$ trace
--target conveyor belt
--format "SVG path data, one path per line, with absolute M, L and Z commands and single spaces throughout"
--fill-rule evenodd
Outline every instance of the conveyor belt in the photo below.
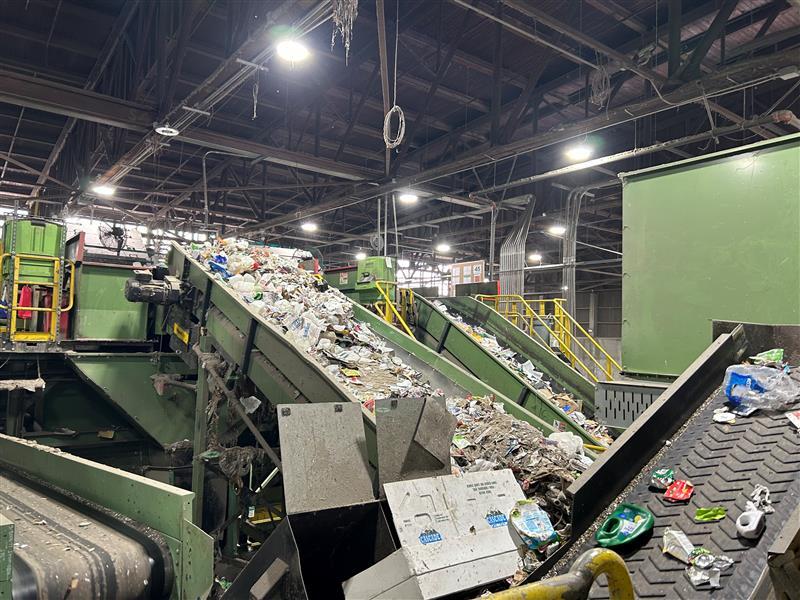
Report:
M 644 544 L 620 551 L 631 573 L 637 598 L 697 598 L 715 595 L 719 598 L 746 598 L 753 592 L 766 565 L 767 551 L 800 500 L 800 450 L 797 430 L 782 413 L 756 413 L 749 417 L 737 417 L 735 424 L 719 424 L 712 420 L 713 410 L 725 405 L 725 395 L 718 391 L 691 418 L 684 429 L 642 471 L 642 475 L 618 500 L 643 505 L 655 515 L 654 534 Z M 684 563 L 662 553 L 662 536 L 667 527 L 678 528 L 685 532 L 695 546 L 702 546 L 714 554 L 725 554 L 735 561 L 734 567 L 722 571 L 721 590 L 712 591 L 709 586 L 695 588 L 686 576 Z M 767 515 L 767 531 L 756 541 L 746 541 L 737 537 L 735 521 L 745 508 L 745 504 L 756 483 L 769 487 L 775 513 Z M 663 499 L 663 493 L 649 489 L 649 472 L 658 467 L 674 467 L 676 477 L 690 480 L 695 486 L 695 492 L 688 504 L 671 504 Z M 724 506 L 728 515 L 719 523 L 695 523 L 693 516 L 697 507 Z M 591 598 L 608 598 L 608 592 L 605 586 L 595 585 Z M 587 532 L 591 536 L 603 521 L 601 516 Z M 578 552 L 594 546 L 589 540 Z
M 207 270 L 201 263 L 191 257 L 187 249 L 173 242 L 169 258 L 170 272 L 195 288 L 193 292 L 194 301 L 188 315 L 183 308 L 173 307 L 169 314 L 166 330 L 173 331 L 176 324 L 179 329 L 198 331 L 200 323 L 204 326 L 216 349 L 231 362 L 239 365 L 244 375 L 275 405 L 308 402 L 357 402 L 355 396 L 320 363 L 286 337 L 282 328 L 271 323 L 241 299 L 240 295 Z M 355 302 L 352 307 L 355 318 L 369 326 L 403 362 L 423 374 L 433 387 L 441 390 L 446 397 L 470 395 L 494 395 L 510 414 L 533 425 L 548 434 L 555 431 L 551 420 L 545 420 L 518 403 L 516 397 L 508 397 L 383 320 Z M 374 451 L 375 422 L 373 413 L 364 408 L 364 417 L 371 460 L 377 460 Z M 197 340 L 192 332 L 183 342 L 173 335 L 172 342 L 184 355 L 192 353 L 191 346 Z
M 556 392 L 566 391 L 574 395 L 592 415 L 594 388 L 592 384 L 576 372 L 548 349 L 530 337 L 488 306 L 472 298 L 463 297 L 435 299 L 447 306 L 447 311 L 439 310 L 433 302 L 420 296 L 415 296 L 415 309 L 418 315 L 415 330 L 416 337 L 432 349 L 457 363 L 505 396 L 511 398 L 547 423 L 580 436 L 589 444 L 604 445 L 567 415 L 553 398 L 549 391 L 535 387 L 531 382 L 513 370 L 501 359 L 485 348 L 463 328 L 449 311 L 459 315 L 468 324 L 479 323 L 503 345 L 525 359 L 530 360 Z
M 158 534 L 119 517 L 50 488 L 46 488 L 23 479 L 10 471 L 1 471 L 0 476 L 0 513 L 15 524 L 15 535 L 13 570 L 13 598 L 17 600 L 59 598 L 82 599 L 111 598 L 117 599 L 169 597 L 172 587 L 172 565 L 168 548 Z

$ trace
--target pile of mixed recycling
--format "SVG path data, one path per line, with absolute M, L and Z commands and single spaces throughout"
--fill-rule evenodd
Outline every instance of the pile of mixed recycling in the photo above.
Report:
M 439 396 L 444 392 L 432 388 L 420 372 L 403 362 L 385 342 L 364 323 L 355 318 L 351 302 L 338 290 L 323 284 L 312 274 L 298 267 L 297 261 L 274 253 L 264 246 L 249 246 L 247 242 L 228 239 L 191 247 L 192 256 L 231 288 L 265 320 L 280 328 L 294 345 L 307 353 L 371 411 L 377 398 Z M 491 398 L 448 398 L 448 409 L 457 417 L 457 428 L 450 448 L 454 471 L 469 471 L 511 468 L 527 496 L 545 511 L 560 539 L 566 539 L 570 532 L 570 508 L 563 490 L 592 462 L 584 455 L 580 438 L 568 432 L 556 433 L 547 438 L 530 424 L 505 413 L 503 406 Z M 534 569 L 543 555 L 526 558 L 526 570 Z
M 471 336 L 486 350 L 505 364 L 524 380 L 528 382 L 544 396 L 552 401 L 575 422 L 594 438 L 606 445 L 611 445 L 613 439 L 604 425 L 586 416 L 581 410 L 581 403 L 570 394 L 565 392 L 555 393 L 552 389 L 551 382 L 536 367 L 529 359 L 521 363 L 514 351 L 501 345 L 494 336 L 490 334 L 482 327 L 468 323 L 458 312 L 450 312 L 445 304 L 439 301 L 433 301 L 436 308 L 445 314 Z
M 214 244 L 192 245 L 192 255 L 237 293 L 240 297 L 270 323 L 281 328 L 287 338 L 297 347 L 306 352 L 370 410 L 374 410 L 374 402 L 380 398 L 442 396 L 442 390 L 434 390 L 419 372 L 394 355 L 394 350 L 370 329 L 369 325 L 355 319 L 351 302 L 338 290 L 320 282 L 313 274 L 297 266 L 297 260 L 273 253 L 265 246 L 249 246 L 246 241 L 223 239 Z

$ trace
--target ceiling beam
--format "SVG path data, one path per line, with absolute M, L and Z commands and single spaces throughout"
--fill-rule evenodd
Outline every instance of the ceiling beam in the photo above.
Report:
M 115 52 L 124 32 L 137 12 L 141 0 L 126 0 L 117 18 L 114 23 L 103 47 L 83 87 L 86 90 L 94 90 Z M 53 166 L 58 159 L 77 121 L 77 117 L 69 117 L 59 133 L 40 175 L 37 180 L 37 186 L 31 190 L 31 197 L 39 194 Z
M 599 115 L 570 124 L 565 124 L 560 131 L 548 131 L 514 142 L 492 148 L 485 145 L 473 150 L 467 155 L 447 164 L 425 170 L 415 175 L 399 179 L 360 193 L 335 197 L 311 207 L 248 227 L 244 233 L 255 232 L 365 201 L 396 190 L 421 184 L 479 166 L 549 146 L 572 138 L 612 127 L 645 116 L 672 109 L 677 105 L 694 103 L 704 95 L 721 93 L 733 89 L 740 89 L 747 86 L 747 82 L 759 80 L 776 72 L 786 66 L 800 64 L 800 51 L 795 49 L 776 56 L 762 57 L 742 62 L 708 75 L 702 79 L 687 83 L 663 96 L 668 105 L 658 96 L 611 109 Z

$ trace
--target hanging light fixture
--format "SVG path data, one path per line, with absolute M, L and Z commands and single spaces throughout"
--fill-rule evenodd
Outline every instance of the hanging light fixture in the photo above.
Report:
M 406 204 L 412 204 L 416 203 L 419 199 L 418 195 L 414 193 L 410 192 L 403 192 L 399 194 L 398 199 L 401 203 Z
M 90 191 L 95 194 L 99 196 L 106 197 L 111 197 L 115 194 L 116 188 L 113 186 L 106 184 L 96 184 L 90 187 Z
M 284 39 L 276 44 L 276 51 L 278 56 L 282 59 L 293 64 L 299 62 L 306 60 L 310 55 L 308 48 L 301 42 L 293 39 Z
M 168 122 L 161 125 L 155 125 L 155 132 L 162 136 L 169 137 L 174 137 L 180 134 L 179 130 L 173 127 L 172 128 Z

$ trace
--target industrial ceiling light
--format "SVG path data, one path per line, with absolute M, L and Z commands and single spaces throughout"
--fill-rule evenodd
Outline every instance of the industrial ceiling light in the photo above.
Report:
M 443 242 L 436 244 L 436 251 L 442 253 L 446 253 L 450 251 L 451 250 L 451 246 L 447 243 Z
M 416 203 L 419 199 L 418 195 L 411 192 L 404 192 L 399 194 L 398 198 L 401 203 L 406 204 L 412 204 Z
M 568 286 L 562 286 L 561 289 L 563 291 L 568 291 Z
M 543 257 L 540 253 L 531 253 L 528 257 L 529 261 L 534 262 L 541 262 Z
M 313 232 L 317 230 L 318 229 L 318 225 L 316 223 L 312 222 L 305 222 L 301 224 L 301 229 L 304 231 L 309 232 Z
M 581 162 L 587 160 L 592 154 L 592 148 L 586 142 L 567 148 L 565 152 L 566 157 L 571 161 L 576 162 Z
M 117 189 L 113 186 L 106 184 L 96 184 L 91 187 L 90 190 L 94 194 L 105 197 L 112 197 Z
M 564 235 L 566 231 L 566 227 L 562 225 L 554 225 L 550 227 L 549 226 L 548 232 L 553 235 L 556 236 L 560 236 Z
M 171 127 L 169 123 L 165 123 L 162 125 L 157 125 L 155 128 L 155 132 L 162 136 L 169 137 L 173 137 L 178 136 L 180 132 L 175 127 Z
M 398 259 L 397 263 L 399 267 L 405 269 L 410 267 L 410 260 L 406 259 Z
M 296 40 L 290 39 L 285 39 L 277 44 L 276 49 L 278 56 L 284 60 L 293 64 L 297 62 L 302 62 L 311 54 L 304 44 Z
M 355 259 L 358 261 L 364 260 L 367 258 L 367 254 L 365 252 L 361 251 L 355 254 Z

